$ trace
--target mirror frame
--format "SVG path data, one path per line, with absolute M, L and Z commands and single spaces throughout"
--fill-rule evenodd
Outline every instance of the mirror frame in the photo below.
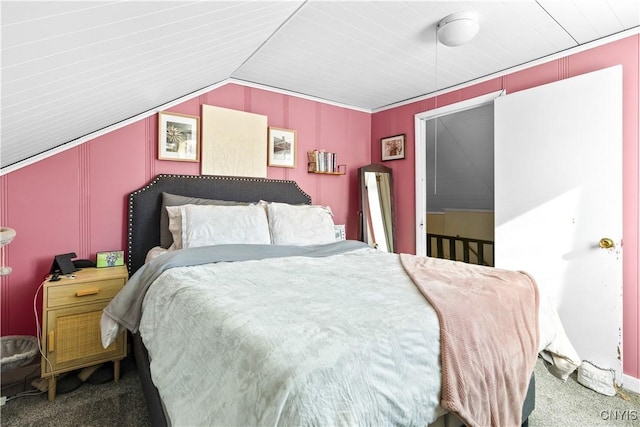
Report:
M 391 252 L 397 252 L 396 235 L 396 225 L 394 192 L 393 179 L 393 170 L 390 168 L 380 164 L 371 164 L 358 168 L 358 180 L 360 195 L 359 233 L 359 240 L 368 243 L 369 236 L 365 221 L 369 214 L 368 210 L 367 197 L 365 189 L 365 172 L 388 173 L 389 175 L 390 196 L 391 228 L 392 237 L 391 242 L 393 247 Z

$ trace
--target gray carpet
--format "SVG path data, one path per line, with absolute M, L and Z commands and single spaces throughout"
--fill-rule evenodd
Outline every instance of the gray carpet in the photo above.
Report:
M 118 383 L 112 381 L 106 384 L 96 385 L 85 383 L 76 390 L 65 394 L 57 395 L 54 401 L 48 401 L 47 392 L 36 395 L 18 397 L 7 401 L 0 411 L 1 426 L 65 426 L 150 426 L 147 414 L 147 408 L 141 388 L 140 382 L 134 363 L 127 358 L 121 364 L 121 377 Z
M 117 383 L 112 382 L 101 385 L 85 384 L 75 391 L 58 396 L 52 403 L 47 400 L 46 393 L 35 396 L 25 396 L 9 400 L 1 409 L 1 426 L 149 426 L 146 406 L 135 367 L 130 361 L 124 361 L 121 380 Z M 640 395 L 629 393 L 612 397 L 601 395 L 578 384 L 574 375 L 565 383 L 550 375 L 539 359 L 535 370 L 536 380 L 536 407 L 529 420 L 530 426 L 588 427 L 593 426 L 626 427 L 631 426 L 640 427 Z
M 565 383 L 550 374 L 539 357 L 535 368 L 536 386 L 536 406 L 529 419 L 529 425 L 533 427 L 538 426 L 594 427 L 598 426 L 621 427 L 640 427 L 640 395 L 620 389 L 616 396 L 611 397 L 600 394 L 579 384 L 575 371 Z

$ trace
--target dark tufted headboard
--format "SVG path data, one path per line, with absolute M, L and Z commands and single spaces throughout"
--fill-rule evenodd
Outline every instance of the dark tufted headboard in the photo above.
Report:
M 311 204 L 311 198 L 293 181 L 246 177 L 183 175 L 160 174 L 149 184 L 131 193 L 129 197 L 128 226 L 128 259 L 127 264 L 130 276 L 143 265 L 148 251 L 152 248 L 160 244 L 160 214 L 163 192 L 192 197 L 247 202 L 257 202 L 261 200 L 295 204 Z

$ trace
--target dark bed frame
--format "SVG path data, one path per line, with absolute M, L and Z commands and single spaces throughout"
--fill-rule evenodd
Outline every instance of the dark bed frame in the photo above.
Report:
M 128 220 L 128 250 L 127 267 L 131 277 L 144 263 L 148 251 L 152 248 L 160 245 L 160 215 L 163 192 L 190 197 L 247 202 L 265 201 L 298 204 L 311 204 L 311 198 L 294 181 L 245 177 L 184 175 L 160 174 L 149 184 L 131 193 L 129 197 Z M 135 333 L 132 337 L 133 351 L 147 405 L 151 426 L 169 426 L 159 393 L 151 378 L 148 353 L 139 334 Z M 535 396 L 535 380 L 532 376 L 527 396 L 523 406 L 523 426 L 528 426 L 528 417 L 534 408 Z
M 261 200 L 295 204 L 311 204 L 311 197 L 301 189 L 295 181 L 244 177 L 184 175 L 159 174 L 152 182 L 130 194 L 128 213 L 128 250 L 127 267 L 131 277 L 144 263 L 148 251 L 152 248 L 160 245 L 160 216 L 163 192 L 190 197 L 247 202 L 257 202 Z M 149 365 L 148 353 L 139 334 L 135 333 L 132 337 L 133 350 L 137 368 L 140 377 L 148 408 L 151 426 L 169 426 L 159 393 L 152 381 Z

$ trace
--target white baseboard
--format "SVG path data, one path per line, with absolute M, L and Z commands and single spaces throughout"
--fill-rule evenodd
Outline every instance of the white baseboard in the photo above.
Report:
M 640 393 L 640 380 L 639 378 L 635 378 L 629 375 L 625 374 L 623 374 L 623 381 L 622 388 L 623 388 L 636 393 Z

